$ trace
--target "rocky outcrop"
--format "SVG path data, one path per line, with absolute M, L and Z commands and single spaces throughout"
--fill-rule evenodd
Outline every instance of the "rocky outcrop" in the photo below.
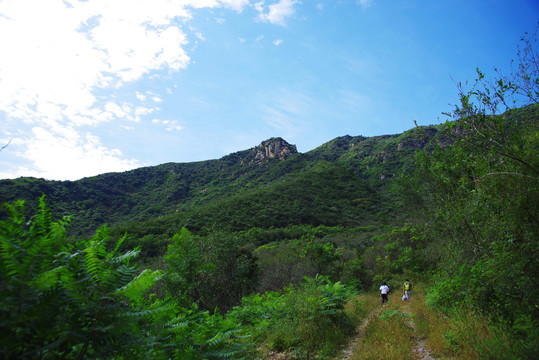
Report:
M 297 153 L 297 149 L 295 145 L 290 144 L 281 138 L 272 138 L 263 142 L 258 146 L 254 150 L 255 154 L 254 158 L 250 163 L 259 163 L 265 159 L 273 159 L 284 160 L 290 156 Z

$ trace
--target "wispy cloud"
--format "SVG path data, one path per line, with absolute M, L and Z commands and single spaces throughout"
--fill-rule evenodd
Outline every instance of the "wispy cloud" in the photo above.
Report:
M 176 120 L 167 120 L 153 119 L 152 122 L 154 124 L 163 126 L 167 131 L 179 131 L 183 130 L 183 127 L 179 125 L 178 124 Z
M 279 89 L 272 92 L 261 94 L 261 119 L 278 132 L 279 136 L 292 139 L 307 127 L 306 121 L 311 115 L 311 109 L 313 109 L 313 103 L 312 99 L 302 93 L 287 89 Z
M 270 22 L 268 23 L 285 26 L 286 24 L 286 19 L 293 15 L 295 12 L 295 5 L 300 2 L 296 0 L 279 0 L 278 2 L 270 5 L 266 6 L 264 1 L 260 1 L 254 5 L 259 12 L 259 19 L 265 22 Z
M 342 106 L 346 107 L 352 110 L 357 113 L 362 113 L 370 109 L 372 105 L 372 99 L 366 95 L 347 89 L 342 89 L 337 92 L 338 98 L 337 100 L 342 104 Z
M 361 7 L 366 8 L 370 7 L 374 5 L 374 0 L 357 0 L 357 2 Z
M 230 8 L 239 12 L 242 12 L 245 6 L 249 5 L 250 0 L 218 0 L 218 2 L 223 5 L 222 6 Z M 197 2 L 201 5 L 206 5 L 203 7 L 210 7 L 209 4 L 210 2 L 203 0 L 195 0 L 192 2 Z
M 281 45 L 283 42 L 283 40 L 281 39 L 277 39 L 273 41 L 273 44 L 277 46 Z

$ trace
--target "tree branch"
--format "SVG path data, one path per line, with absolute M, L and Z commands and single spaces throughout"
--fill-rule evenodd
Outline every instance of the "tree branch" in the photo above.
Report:
M 11 138 L 8 143 L 1 148 L 0 147 L 0 151 L 1 151 L 7 147 L 8 146 L 9 146 L 12 140 Z

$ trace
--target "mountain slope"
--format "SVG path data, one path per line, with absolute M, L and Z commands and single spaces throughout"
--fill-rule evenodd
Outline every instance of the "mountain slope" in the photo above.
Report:
M 184 226 L 196 231 L 216 229 L 234 231 L 247 230 L 254 227 L 269 228 L 304 224 L 336 226 L 336 225 L 353 226 L 365 225 L 372 222 L 377 213 L 387 210 L 378 195 L 350 171 L 339 166 L 328 162 L 318 162 L 312 167 L 300 172 L 295 172 L 267 185 L 262 185 L 196 208 L 192 211 L 180 212 L 138 225 L 131 224 L 130 228 L 136 227 L 164 229 L 163 231 L 174 233 Z M 146 229 L 142 234 L 148 234 Z
M 335 139 L 305 154 L 298 153 L 296 147 L 279 138 L 268 139 L 256 147 L 228 155 L 220 159 L 189 163 L 170 163 L 119 173 L 110 173 L 74 181 L 48 181 L 43 179 L 25 178 L 10 180 L 0 180 L 0 203 L 23 199 L 32 207 L 40 195 L 45 194 L 55 216 L 69 215 L 73 220 L 72 230 L 76 233 L 89 233 L 104 224 L 134 223 L 173 214 L 197 214 L 198 219 L 208 219 L 209 214 L 217 215 L 217 209 L 239 213 L 245 204 L 260 204 L 254 207 L 263 213 L 272 210 L 277 218 L 252 217 L 250 222 L 244 220 L 241 227 L 305 222 L 315 224 L 339 224 L 347 225 L 363 223 L 375 213 L 388 207 L 387 191 L 396 175 L 412 168 L 414 152 L 436 138 L 438 131 L 434 126 L 424 131 L 414 129 L 399 135 L 380 136 L 371 138 L 346 136 Z M 369 199 L 363 205 L 349 205 L 353 199 Z M 220 225 L 233 228 L 241 225 L 225 224 L 224 216 L 218 216 Z M 317 210 L 326 209 L 318 216 L 309 210 L 313 204 Z M 362 206 L 367 207 L 372 205 L 377 207 L 366 212 L 357 210 Z M 335 214 L 348 214 L 338 221 Z M 187 224 L 197 227 L 209 226 L 198 224 Z M 330 179 L 340 179 L 338 185 Z M 328 209 L 336 208 L 333 215 Z

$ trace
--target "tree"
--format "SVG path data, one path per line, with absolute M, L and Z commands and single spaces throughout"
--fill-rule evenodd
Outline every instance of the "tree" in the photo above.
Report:
M 213 233 L 205 237 L 195 236 L 184 228 L 173 237 L 173 244 L 169 246 L 165 259 L 169 266 L 169 270 L 165 277 L 165 282 L 170 293 L 178 298 L 187 297 L 187 303 L 195 301 L 200 308 L 212 311 L 216 309 L 226 311 L 239 304 L 242 297 L 247 295 L 255 289 L 258 277 L 258 271 L 255 260 L 249 251 L 241 247 L 242 240 L 236 236 L 222 233 Z
M 456 106 L 444 128 L 447 141 L 431 152 L 424 151 L 417 158 L 416 186 L 426 208 L 426 217 L 431 236 L 441 244 L 443 254 L 432 295 L 433 302 L 447 309 L 465 305 L 498 319 L 510 328 L 527 356 L 538 352 L 536 339 L 538 335 L 539 303 L 539 289 L 536 276 L 539 270 L 538 259 L 539 220 L 537 216 L 539 204 L 539 71 L 536 32 L 533 36 L 524 36 L 518 51 L 517 69 L 508 76 L 503 76 L 496 70 L 497 77 L 489 82 L 478 68 L 478 77 L 471 88 L 459 84 L 460 104 Z

